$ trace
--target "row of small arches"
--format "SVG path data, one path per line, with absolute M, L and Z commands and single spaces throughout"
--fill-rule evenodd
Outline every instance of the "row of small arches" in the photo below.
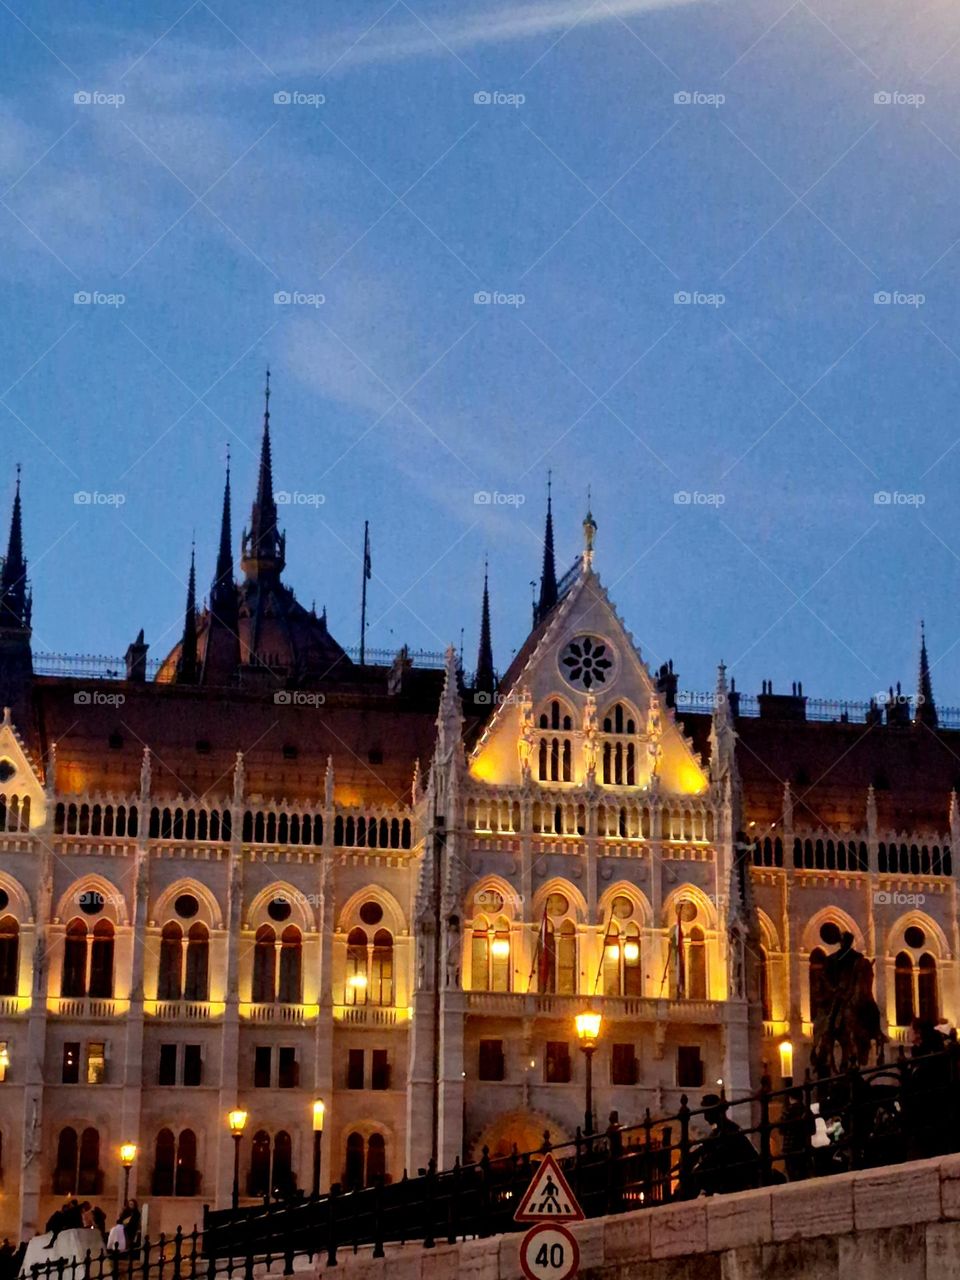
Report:
M 17 794 L 8 795 L 0 792 L 0 833 L 17 833 L 29 831 L 30 821 L 31 799 L 29 795 L 22 796 Z
M 793 845 L 793 867 L 801 869 L 854 871 L 869 871 L 869 851 L 866 841 L 795 837 Z M 951 851 L 948 846 L 881 842 L 878 846 L 878 872 L 924 875 L 952 875 Z M 783 840 L 779 837 L 766 837 L 752 842 L 751 858 L 753 865 L 763 867 L 782 867 L 784 863 Z

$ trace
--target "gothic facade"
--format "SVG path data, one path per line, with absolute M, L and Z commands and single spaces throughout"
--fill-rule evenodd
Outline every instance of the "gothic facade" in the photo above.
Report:
M 442 665 L 419 665 L 403 650 L 390 665 L 358 664 L 284 582 L 267 413 L 255 502 L 235 575 L 228 475 L 209 603 L 198 609 L 192 564 L 181 643 L 152 671 L 142 632 L 128 649 L 124 679 L 45 673 L 32 648 L 19 481 L 0 586 L 0 1097 L 0 1234 L 35 1228 L 72 1191 L 110 1206 L 121 1194 L 120 1143 L 137 1143 L 130 1191 L 150 1204 L 152 1231 L 195 1222 L 203 1203 L 228 1203 L 234 1171 L 227 1112 L 240 1105 L 249 1115 L 241 1146 L 241 1196 L 311 1190 L 314 1102 L 324 1102 L 321 1184 L 354 1185 L 460 1159 L 565 1140 L 584 1122 L 584 1065 L 573 1017 L 588 1007 L 604 1016 L 594 1066 L 596 1122 L 616 1108 L 625 1123 L 676 1109 L 681 1097 L 720 1080 L 734 1097 L 809 1061 L 812 989 L 837 927 L 872 959 L 885 1032 L 896 1047 L 914 1016 L 956 1021 L 958 917 L 951 851 L 957 847 L 960 733 L 939 722 L 923 648 L 918 696 L 855 713 L 815 714 L 800 689 L 743 700 L 720 669 L 714 694 L 693 703 L 681 696 L 671 665 L 652 674 L 603 585 L 594 562 L 595 522 L 587 515 L 582 555 L 558 581 L 549 502 L 540 592 L 531 632 L 504 676 L 495 677 L 485 583 L 476 674 L 467 682 L 452 649 Z

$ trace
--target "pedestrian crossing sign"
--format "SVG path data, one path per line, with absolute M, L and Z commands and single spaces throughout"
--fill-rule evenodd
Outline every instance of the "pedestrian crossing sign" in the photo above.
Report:
M 539 1165 L 533 1178 L 521 1200 L 514 1217 L 516 1222 L 575 1221 L 583 1220 L 585 1216 L 558 1164 L 552 1154 L 547 1154 Z

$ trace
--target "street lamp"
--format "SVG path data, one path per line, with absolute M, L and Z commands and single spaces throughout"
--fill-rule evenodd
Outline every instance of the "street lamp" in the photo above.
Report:
M 322 1100 L 318 1099 L 313 1102 L 313 1179 L 312 1196 L 318 1199 L 320 1192 L 321 1164 L 321 1149 L 323 1128 L 325 1113 L 325 1105 Z
M 234 1170 L 232 1194 L 232 1208 L 236 1211 L 239 1206 L 239 1167 L 240 1143 L 247 1119 L 247 1112 L 238 1107 L 227 1114 L 230 1132 L 235 1144 L 234 1153 Z
M 589 1137 L 593 1134 L 592 1058 L 597 1046 L 602 1022 L 602 1014 L 590 1011 L 586 1011 L 575 1016 L 575 1022 L 578 1039 L 586 1060 L 586 1081 L 584 1134 Z
M 125 1143 L 120 1146 L 120 1158 L 124 1173 L 123 1206 L 125 1209 L 127 1203 L 129 1190 L 130 1171 L 137 1155 L 137 1146 L 133 1143 Z
M 793 1046 L 789 1040 L 783 1040 L 779 1046 L 780 1070 L 783 1086 L 789 1089 L 793 1084 Z

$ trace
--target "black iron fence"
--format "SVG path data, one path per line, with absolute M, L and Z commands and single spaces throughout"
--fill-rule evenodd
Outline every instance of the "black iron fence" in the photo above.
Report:
M 203 1229 L 147 1241 L 133 1253 L 105 1252 L 74 1262 L 54 1260 L 32 1267 L 24 1280 L 195 1280 L 242 1272 L 244 1280 L 252 1280 L 254 1265 L 283 1263 L 283 1274 L 293 1274 L 295 1257 L 309 1255 L 335 1266 L 339 1250 L 373 1246 L 373 1256 L 383 1256 L 386 1243 L 421 1242 L 423 1247 L 522 1229 L 512 1219 L 543 1155 L 552 1151 L 587 1217 L 634 1211 L 708 1194 L 719 1194 L 960 1151 L 960 1046 L 952 1040 L 942 1052 L 907 1058 L 903 1053 L 892 1063 L 816 1081 L 807 1076 L 799 1086 L 774 1090 L 766 1077 L 759 1093 L 737 1100 L 709 1094 L 693 1109 L 684 1095 L 676 1114 L 653 1120 L 648 1109 L 641 1123 L 624 1127 L 613 1121 L 603 1133 L 552 1146 L 547 1133 L 539 1150 L 494 1157 L 485 1148 L 481 1161 L 438 1173 L 432 1165 L 420 1175 L 349 1191 L 335 1185 L 326 1196 L 204 1213 Z

